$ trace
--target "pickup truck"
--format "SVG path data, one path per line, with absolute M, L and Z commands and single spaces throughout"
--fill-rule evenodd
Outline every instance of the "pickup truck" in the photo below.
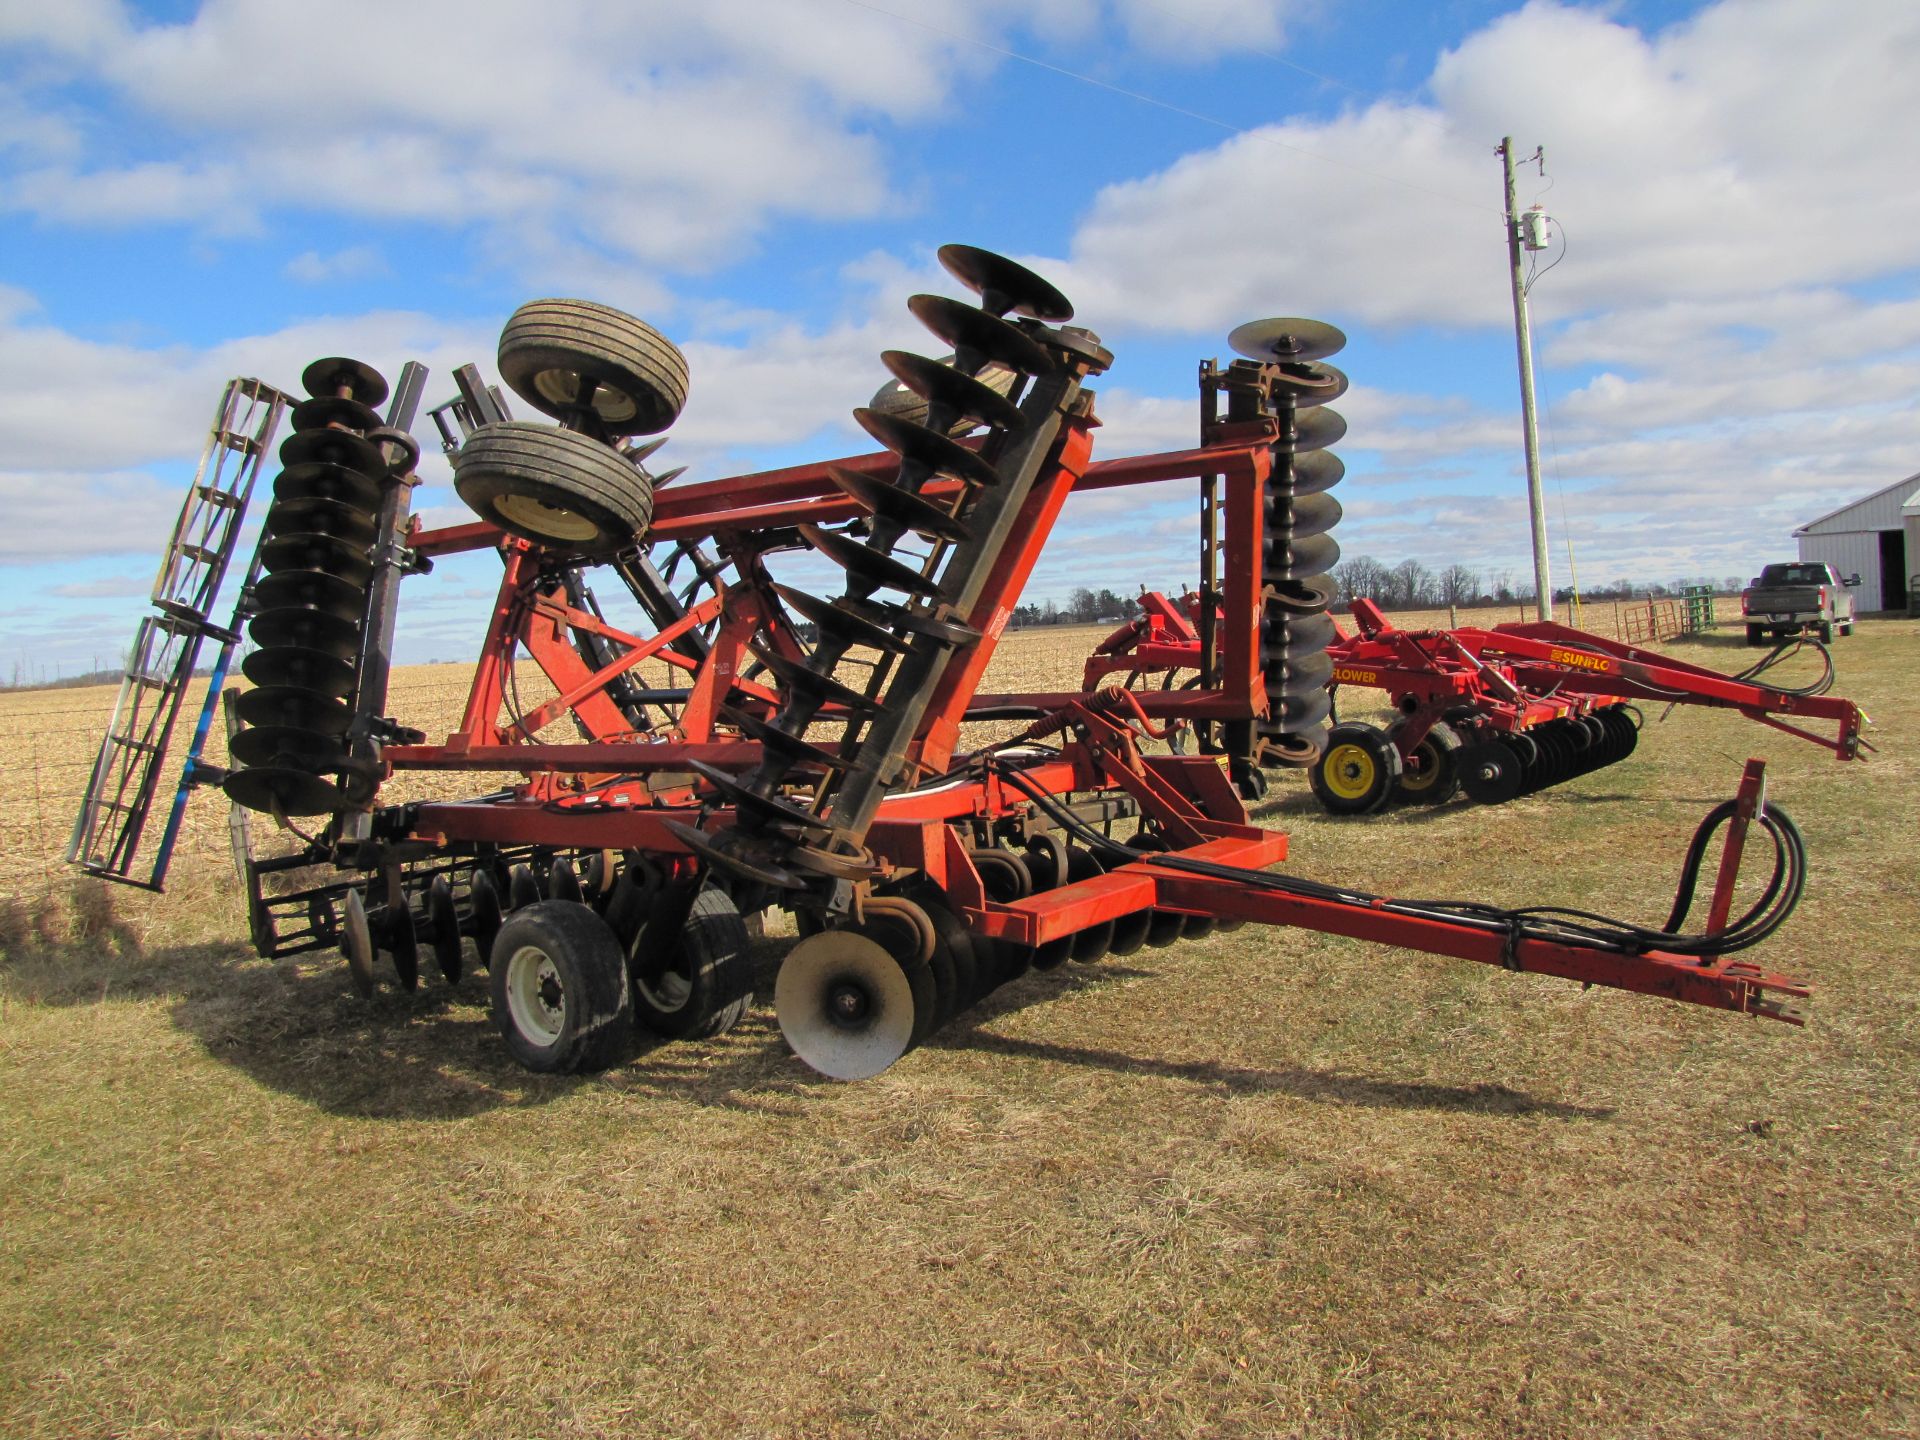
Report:
M 1748 645 L 1760 645 L 1769 634 L 1786 636 L 1812 629 L 1822 642 L 1831 642 L 1835 633 L 1851 635 L 1855 618 L 1855 600 L 1848 587 L 1859 584 L 1858 574 L 1843 580 L 1829 564 L 1808 562 L 1784 562 L 1766 565 L 1741 596 Z

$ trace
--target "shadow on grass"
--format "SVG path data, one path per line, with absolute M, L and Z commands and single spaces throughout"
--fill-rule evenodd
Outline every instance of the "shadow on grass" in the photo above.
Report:
M 488 981 L 469 948 L 461 980 L 449 985 L 426 956 L 416 991 L 399 989 L 384 954 L 380 987 L 363 1001 L 333 951 L 261 962 L 242 946 L 211 942 L 145 950 L 131 929 L 99 914 L 81 939 L 22 937 L 0 951 L 0 994 L 11 1004 L 47 1008 L 161 1001 L 172 1024 L 195 1040 L 208 1057 L 331 1115 L 362 1120 L 457 1120 L 497 1109 L 542 1105 L 586 1085 L 747 1112 L 793 1112 L 811 1096 L 840 1088 L 791 1057 L 764 1002 L 726 1038 L 681 1044 L 637 1032 L 621 1060 L 600 1076 L 552 1076 L 529 1073 L 510 1059 L 488 1015 Z M 1594 1119 L 1610 1113 L 1544 1102 L 1500 1086 L 1411 1085 L 1306 1068 L 1253 1069 L 1210 1062 L 1181 1062 L 1009 1038 L 979 1028 L 1000 1017 L 1119 981 L 1154 977 L 1156 970 L 1112 960 L 1031 973 L 995 991 L 926 1042 L 934 1050 L 977 1050 L 1136 1074 L 1157 1074 L 1240 1093 L 1283 1093 L 1318 1102 Z M 756 944 L 757 992 L 765 999 L 787 941 L 771 937 Z
M 928 1042 L 937 1048 L 981 1050 L 1056 1063 L 1091 1067 L 1128 1075 L 1153 1075 L 1214 1087 L 1233 1095 L 1278 1093 L 1316 1102 L 1355 1105 L 1372 1108 L 1425 1109 L 1576 1120 L 1608 1120 L 1616 1113 L 1609 1107 L 1589 1107 L 1539 1099 L 1499 1084 L 1449 1085 L 1383 1081 L 1357 1075 L 1306 1067 L 1256 1068 L 1211 1061 L 1174 1061 L 1110 1050 L 1079 1047 L 1002 1036 L 974 1028 L 954 1028 Z

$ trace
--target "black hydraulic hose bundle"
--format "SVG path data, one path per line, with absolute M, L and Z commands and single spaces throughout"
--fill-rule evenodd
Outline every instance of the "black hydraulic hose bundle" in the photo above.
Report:
M 1110 838 L 1078 818 L 1013 767 L 989 754 L 980 761 L 1033 801 L 1044 813 L 1089 847 L 1120 859 L 1345 905 L 1458 924 L 1505 935 L 1514 944 L 1523 939 L 1576 944 L 1630 955 L 1657 949 L 1707 960 L 1751 947 L 1775 932 L 1797 906 L 1804 889 L 1807 865 L 1804 839 L 1789 815 L 1777 806 L 1763 805 L 1752 822 L 1774 841 L 1773 874 L 1759 899 L 1718 934 L 1689 935 L 1677 932 L 1692 905 L 1700 868 L 1713 833 L 1734 814 L 1737 801 L 1724 802 L 1705 817 L 1690 842 L 1673 908 L 1664 929 L 1657 930 L 1580 910 L 1561 907 L 1504 908 L 1480 902 L 1449 900 L 1398 900 L 1282 874 L 1252 870 L 1136 848 Z
M 1767 687 L 1783 695 L 1813 697 L 1829 693 L 1834 682 L 1835 674 L 1831 653 L 1826 645 L 1815 639 L 1797 637 L 1782 642 L 1749 668 L 1731 677 L 1735 681 L 1756 682 L 1764 672 L 1808 646 L 1817 651 L 1824 670 L 1817 680 L 1803 687 L 1790 687 L 1767 682 Z

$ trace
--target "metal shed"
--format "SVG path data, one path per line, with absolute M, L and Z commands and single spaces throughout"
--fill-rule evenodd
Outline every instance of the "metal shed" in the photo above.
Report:
M 1832 564 L 1843 576 L 1858 573 L 1861 582 L 1854 593 L 1860 610 L 1906 611 L 1910 585 L 1920 573 L 1920 473 L 1916 473 L 1795 529 L 1800 560 Z

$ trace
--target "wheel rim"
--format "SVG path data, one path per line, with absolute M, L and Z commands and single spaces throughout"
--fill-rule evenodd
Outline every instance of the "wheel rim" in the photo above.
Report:
M 574 511 L 551 505 L 531 496 L 513 494 L 500 496 L 493 501 L 495 512 L 512 525 L 555 539 L 566 541 L 588 541 L 594 539 L 601 533 L 597 524 Z
M 677 1012 L 689 1003 L 693 993 L 692 980 L 681 966 L 669 960 L 651 973 L 639 972 L 632 977 L 634 985 L 646 1003 L 660 1013 Z
M 1371 792 L 1377 783 L 1378 770 L 1374 757 L 1363 747 L 1350 741 L 1330 747 L 1324 761 L 1324 778 L 1329 791 L 1343 800 L 1359 800 Z
M 1417 767 L 1404 770 L 1400 780 L 1401 788 L 1408 793 L 1419 795 L 1434 789 L 1441 780 L 1441 768 L 1445 762 L 1445 755 L 1431 739 L 1426 739 L 1415 749 L 1413 757 Z
M 540 396 L 558 408 L 578 407 L 582 395 L 591 386 L 590 408 L 603 420 L 615 424 L 628 422 L 639 415 L 640 407 L 633 397 L 606 383 L 587 379 L 577 372 L 561 367 L 538 372 L 530 383 Z
M 517 1029 L 528 1039 L 541 1046 L 549 1046 L 561 1039 L 565 1018 L 565 989 L 552 958 L 538 946 L 526 945 L 516 950 L 509 960 L 506 987 L 509 1011 Z

